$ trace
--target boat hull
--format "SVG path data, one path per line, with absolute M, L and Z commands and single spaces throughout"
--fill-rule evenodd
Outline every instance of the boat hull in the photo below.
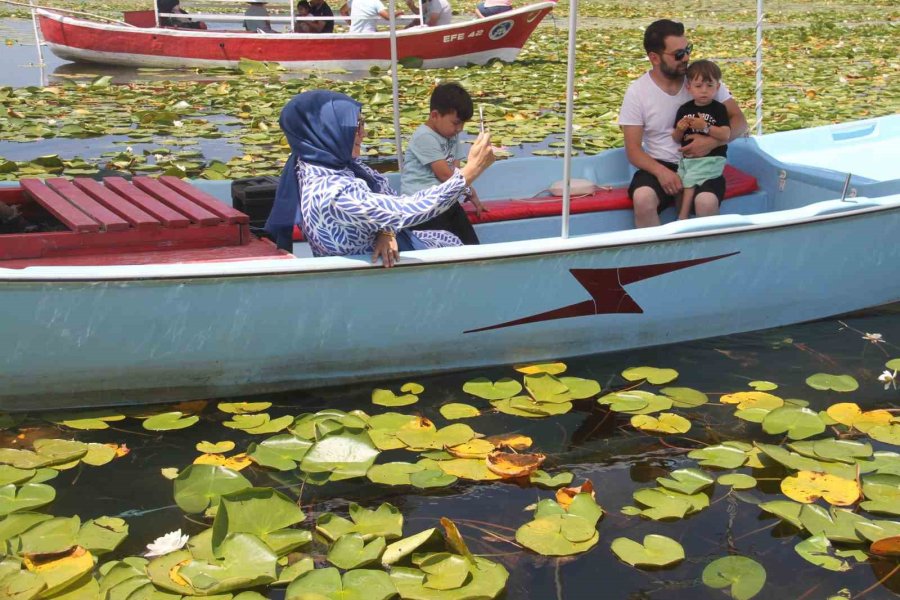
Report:
M 336 69 L 359 70 L 375 66 L 388 67 L 391 61 L 390 38 L 387 32 L 371 34 L 266 34 L 161 28 L 142 28 L 94 22 L 40 10 L 36 12 L 43 39 L 54 54 L 66 60 L 135 67 L 188 68 L 234 67 L 243 59 L 276 62 L 289 69 Z M 491 60 L 513 61 L 532 32 L 553 7 L 553 3 L 543 2 L 488 18 L 429 28 L 416 28 L 397 32 L 398 59 L 427 68 L 443 68 L 485 63 Z

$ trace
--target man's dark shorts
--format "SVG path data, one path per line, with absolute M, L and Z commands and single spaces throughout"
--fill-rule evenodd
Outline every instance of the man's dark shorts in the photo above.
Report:
M 671 195 L 665 193 L 656 177 L 647 171 L 639 169 L 633 176 L 628 192 L 629 198 L 633 199 L 634 191 L 641 187 L 649 187 L 653 189 L 659 198 L 658 213 L 662 212 L 667 207 L 674 205 L 675 200 L 675 196 Z M 705 182 L 697 187 L 694 198 L 701 193 L 708 192 L 713 193 L 718 199 L 720 204 L 724 197 L 726 185 L 724 175 Z M 661 161 L 657 161 L 673 172 L 677 172 L 677 164 Z

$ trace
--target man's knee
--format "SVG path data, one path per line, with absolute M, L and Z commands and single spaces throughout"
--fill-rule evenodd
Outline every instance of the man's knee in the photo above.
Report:
M 697 216 L 709 216 L 719 214 L 719 200 L 715 194 L 707 192 L 702 192 L 704 193 L 697 194 L 694 200 L 694 209 Z
M 650 187 L 640 187 L 635 190 L 633 194 L 633 205 L 635 214 L 646 214 L 651 213 L 656 215 L 659 204 L 659 199 L 654 189 Z

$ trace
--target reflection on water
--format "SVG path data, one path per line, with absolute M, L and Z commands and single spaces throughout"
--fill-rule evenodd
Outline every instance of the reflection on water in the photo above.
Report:
M 628 425 L 628 415 L 607 412 L 592 400 L 576 401 L 572 413 L 535 420 L 488 412 L 465 422 L 482 434 L 517 432 L 533 437 L 535 449 L 549 456 L 543 468 L 552 473 L 571 470 L 578 481 L 589 477 L 597 489 L 597 499 L 607 512 L 599 525 L 600 543 L 586 554 L 560 560 L 521 550 L 510 538 L 530 517 L 524 509 L 552 492 L 506 483 L 481 484 L 461 481 L 446 489 L 423 491 L 377 485 L 359 479 L 304 487 L 294 475 L 251 468 L 242 472 L 257 485 L 278 487 L 299 501 L 311 516 L 332 510 L 343 512 L 351 500 L 372 508 L 384 500 L 395 505 L 404 513 L 406 535 L 434 526 L 442 515 L 457 521 L 475 552 L 490 555 L 511 571 L 505 599 L 586 598 L 646 598 L 689 599 L 725 597 L 700 583 L 701 569 L 714 558 L 734 552 L 756 558 L 768 571 L 768 582 L 758 598 L 826 598 L 846 587 L 855 595 L 889 574 L 896 562 L 873 559 L 844 573 L 826 571 L 802 560 L 792 548 L 804 537 L 748 502 L 780 499 L 777 472 L 754 471 L 761 485 L 737 497 L 719 484 L 711 491 L 711 507 L 685 519 L 661 523 L 621 514 L 621 507 L 633 504 L 632 493 L 675 468 L 696 466 L 686 450 L 725 440 L 755 440 L 778 444 L 783 437 L 763 434 L 759 425 L 733 418 L 733 410 L 714 401 L 722 393 L 748 390 L 751 380 L 776 382 L 779 397 L 806 399 L 816 411 L 836 402 L 853 401 L 867 409 L 894 407 L 900 394 L 877 381 L 887 359 L 900 356 L 900 305 L 844 318 L 676 345 L 566 360 L 569 375 L 598 380 L 606 392 L 628 384 L 619 375 L 627 367 L 646 365 L 673 368 L 680 374 L 674 385 L 699 389 L 712 397 L 709 405 L 679 412 L 692 420 L 688 434 L 662 437 L 640 433 Z M 103 467 L 66 470 L 53 483 L 59 495 L 49 509 L 55 515 L 80 514 L 83 519 L 116 514 L 128 520 L 131 533 L 116 557 L 140 553 L 149 540 L 180 527 L 195 534 L 206 526 L 187 519 L 173 503 L 172 484 L 159 475 L 163 467 L 185 468 L 197 455 L 196 442 L 234 440 L 239 451 L 260 438 L 221 426 L 229 417 L 210 404 L 198 425 L 181 431 L 158 434 L 143 431 L 134 419 L 118 422 L 112 430 L 86 432 L 34 429 L 30 435 L 41 437 L 73 437 L 85 441 L 127 443 L 132 453 Z M 460 391 L 463 383 L 473 377 L 520 377 L 510 367 L 496 367 L 416 379 L 426 388 L 417 405 L 388 410 L 370 404 L 370 393 L 374 387 L 397 389 L 403 380 L 245 398 L 275 402 L 270 415 L 296 415 L 330 407 L 376 414 L 390 410 L 424 415 L 440 426 L 448 424 L 437 409 L 447 402 L 466 402 L 484 409 L 487 404 Z M 636 570 L 616 560 L 609 543 L 621 534 L 635 540 L 653 532 L 669 536 L 683 544 L 687 559 L 670 570 Z M 853 394 L 815 391 L 804 380 L 816 372 L 852 374 L 861 384 Z M 413 455 L 401 450 L 382 453 L 377 462 L 410 460 Z M 880 333 L 887 342 L 875 344 L 862 337 L 865 332 Z M 892 575 L 884 585 L 900 591 L 900 577 Z M 885 587 L 868 594 L 869 599 L 889 597 Z M 876 442 L 876 449 L 892 449 Z

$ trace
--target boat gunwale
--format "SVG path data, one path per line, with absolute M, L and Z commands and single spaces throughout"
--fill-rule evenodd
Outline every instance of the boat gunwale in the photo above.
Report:
M 223 263 L 198 263 L 96 266 L 44 266 L 15 269 L 0 268 L 0 283 L 111 282 L 144 281 L 188 281 L 204 279 L 224 279 L 250 277 L 272 277 L 342 273 L 384 268 L 379 264 L 349 256 L 335 257 L 307 257 L 274 261 L 265 259 Z M 702 238 L 712 238 L 726 235 L 812 225 L 828 221 L 865 216 L 871 213 L 900 211 L 900 194 L 876 198 L 857 197 L 847 201 L 871 200 L 876 202 L 893 198 L 893 203 L 866 206 L 856 209 L 784 220 L 779 222 L 737 225 L 679 233 L 661 233 L 645 239 L 592 243 L 589 238 L 619 234 L 624 231 L 596 233 L 567 238 L 553 237 L 459 247 L 426 250 L 431 256 L 424 260 L 414 252 L 408 253 L 392 269 L 402 269 L 490 261 L 515 260 L 536 256 L 550 256 L 569 253 L 580 253 Z M 98 269 L 119 271 L 125 269 L 133 270 L 142 268 L 165 269 L 197 267 L 201 266 L 232 267 L 228 272 L 204 272 L 156 273 L 123 275 L 96 273 Z M 539 240 L 560 246 L 553 249 L 516 252 L 497 255 L 490 250 L 509 244 L 520 244 Z M 461 250 L 476 255 L 459 258 L 432 258 L 436 254 L 457 253 Z M 69 271 L 63 274 L 46 275 L 38 271 L 59 270 Z M 797 210 L 836 200 L 832 199 L 786 211 Z M 324 265 L 335 260 L 347 262 L 343 265 Z M 746 217 L 751 215 L 726 214 L 716 216 L 735 217 Z M 647 230 L 626 230 L 630 232 L 642 232 Z M 659 227 L 681 223 L 677 221 Z

